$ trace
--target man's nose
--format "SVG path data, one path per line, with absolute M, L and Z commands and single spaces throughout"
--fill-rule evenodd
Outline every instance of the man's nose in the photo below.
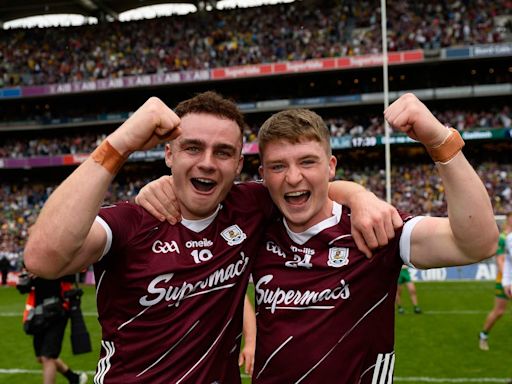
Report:
M 212 151 L 205 150 L 207 151 L 204 151 L 199 162 L 198 163 L 198 167 L 205 170 L 213 170 L 215 167 L 215 159 Z
M 292 165 L 287 169 L 286 174 L 286 181 L 291 185 L 295 185 L 299 183 L 302 180 L 303 176 L 301 170 L 297 167 Z

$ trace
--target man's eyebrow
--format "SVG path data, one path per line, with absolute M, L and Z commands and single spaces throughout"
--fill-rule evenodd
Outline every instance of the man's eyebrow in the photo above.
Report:
M 300 160 L 315 159 L 315 160 L 320 158 L 320 156 L 316 154 L 308 154 L 303 156 L 302 156 L 298 159 Z
M 184 146 L 191 145 L 204 146 L 206 144 L 202 141 L 197 139 L 182 139 L 179 144 L 182 148 Z
M 282 163 L 284 162 L 284 159 L 282 158 L 274 158 L 276 159 L 271 159 L 266 161 L 265 163 L 267 164 L 271 164 Z
M 214 144 L 214 148 L 217 150 L 225 150 L 236 151 L 236 147 L 230 144 L 224 143 L 220 143 L 218 144 Z

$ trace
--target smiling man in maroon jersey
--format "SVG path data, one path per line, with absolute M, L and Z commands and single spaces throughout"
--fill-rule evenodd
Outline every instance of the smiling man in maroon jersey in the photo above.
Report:
M 443 126 L 413 94 L 407 94 L 398 99 L 384 113 L 391 125 L 424 144 L 432 153 L 446 189 L 449 218 L 421 217 L 410 218 L 403 214 L 405 225 L 387 245 L 380 248 L 371 260 L 359 252 L 350 233 L 350 210 L 329 199 L 327 193 L 328 183 L 335 173 L 336 159 L 331 153 L 328 129 L 320 117 L 307 109 L 278 112 L 263 124 L 258 137 L 262 164 L 260 171 L 264 182 L 284 218 L 268 228 L 264 243 L 253 266 L 257 312 L 257 341 L 253 383 L 263 384 L 300 383 L 392 383 L 394 363 L 394 304 L 397 278 L 403 263 L 423 268 L 474 263 L 493 254 L 497 235 L 492 208 L 484 186 L 460 150 L 463 144 L 461 139 L 454 143 L 452 135 L 459 135 Z
M 72 273 L 94 263 L 99 320 L 102 328 L 101 355 L 94 383 L 239 383 L 240 377 L 238 364 L 239 336 L 241 332 L 243 301 L 253 258 L 268 220 L 272 218 L 275 210 L 267 190 L 260 183 L 232 184 L 242 166 L 242 143 L 243 117 L 235 104 L 208 91 L 179 104 L 174 113 L 159 99 L 151 98 L 101 144 L 86 161 L 61 184 L 47 201 L 34 227 L 25 250 L 25 264 L 35 275 L 50 278 Z M 174 190 L 183 219 L 177 226 L 157 220 L 140 207 L 126 202 L 99 209 L 109 185 L 131 152 L 152 148 L 161 141 L 168 140 L 165 159 L 179 187 Z M 388 215 L 386 220 L 377 221 L 377 229 L 371 231 L 378 243 L 387 242 L 388 235 L 401 219 Z

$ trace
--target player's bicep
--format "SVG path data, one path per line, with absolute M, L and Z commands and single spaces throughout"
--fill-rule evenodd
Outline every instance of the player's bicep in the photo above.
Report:
M 94 222 L 82 246 L 66 269 L 66 274 L 79 272 L 98 261 L 102 256 L 106 246 L 108 237 L 105 228 L 97 221 Z
M 410 239 L 410 258 L 411 262 L 415 267 L 424 269 L 445 266 L 467 264 L 473 262 L 457 245 L 452 232 L 448 218 L 430 217 L 425 217 L 417 222 L 412 231 Z

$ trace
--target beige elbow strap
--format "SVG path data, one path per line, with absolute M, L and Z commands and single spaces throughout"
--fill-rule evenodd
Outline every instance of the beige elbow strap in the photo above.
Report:
M 109 140 L 104 140 L 94 151 L 91 155 L 91 157 L 95 162 L 99 164 L 104 168 L 111 174 L 116 175 L 126 160 L 108 141 Z
M 431 157 L 435 162 L 446 163 L 456 156 L 458 152 L 460 152 L 463 147 L 465 143 L 460 134 L 456 129 L 450 127 L 450 133 L 441 144 L 437 146 L 432 148 L 426 147 L 427 151 Z

